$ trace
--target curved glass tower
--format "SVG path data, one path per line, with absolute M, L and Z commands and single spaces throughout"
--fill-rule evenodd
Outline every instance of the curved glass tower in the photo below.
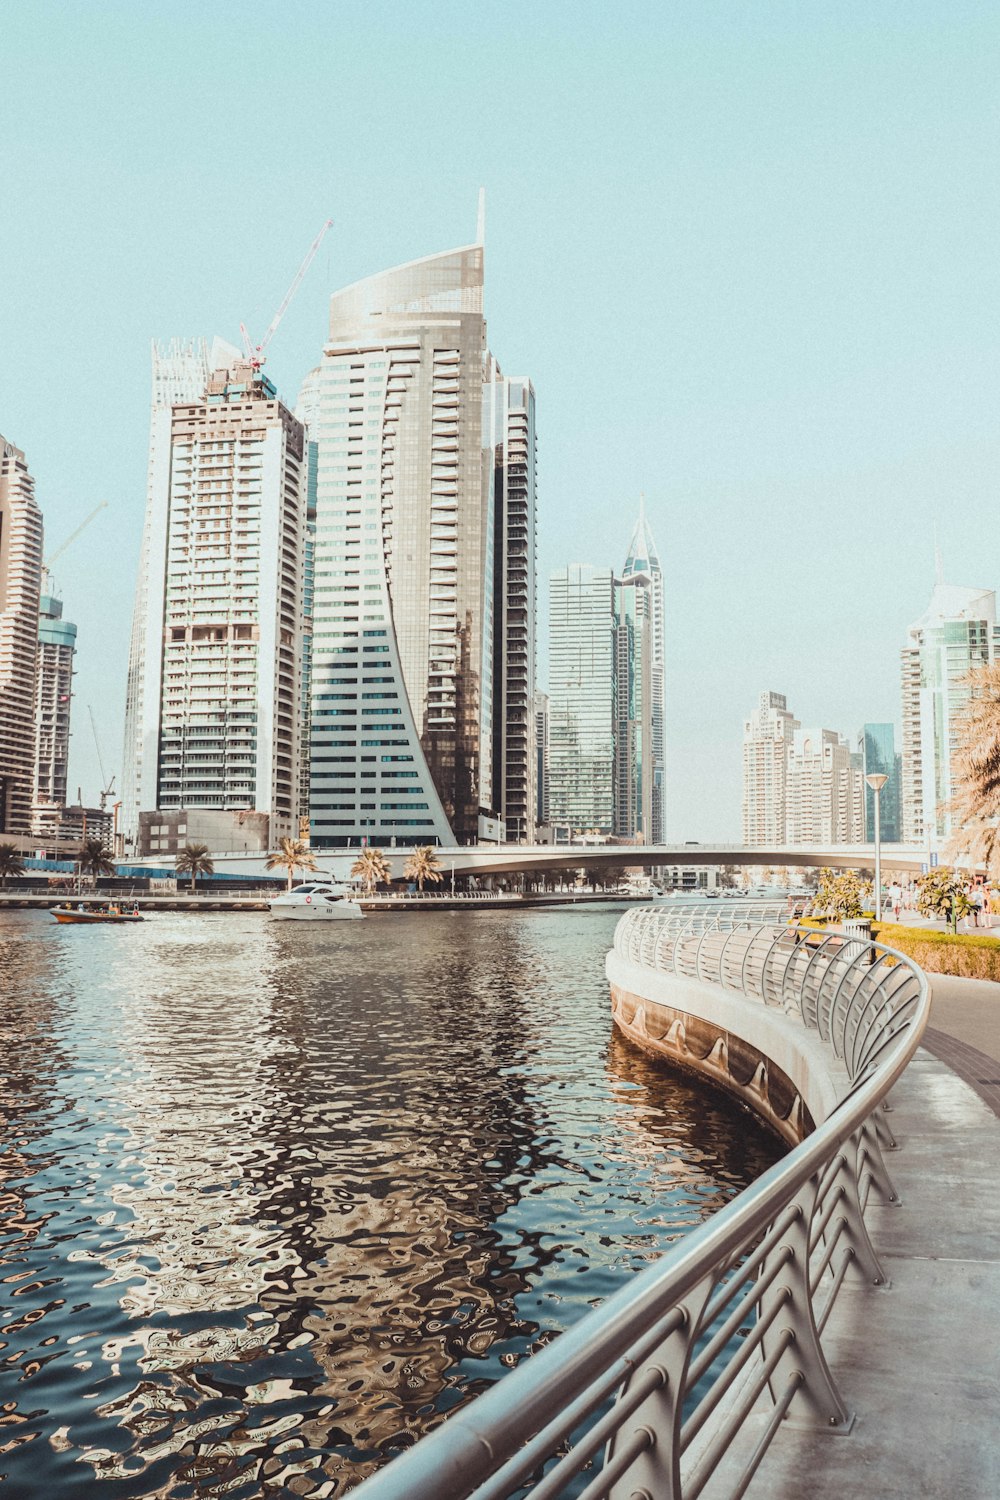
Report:
M 483 246 L 478 243 L 408 263 L 350 286 L 331 298 L 329 340 L 314 384 L 310 436 L 317 444 L 311 695 L 310 823 L 315 847 L 467 842 L 500 835 L 493 781 L 494 461 L 484 421 L 484 386 L 488 373 L 483 297 Z

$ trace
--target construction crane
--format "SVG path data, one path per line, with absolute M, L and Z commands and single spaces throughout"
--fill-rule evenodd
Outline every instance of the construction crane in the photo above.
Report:
M 43 568 L 46 572 L 50 572 L 53 563 L 63 554 L 82 532 L 96 517 L 103 509 L 107 508 L 108 502 L 103 500 L 75 529 L 65 541 L 51 554 L 43 562 Z
M 333 220 L 327 220 L 311 245 L 286 294 L 260 342 L 256 344 L 252 340 L 245 324 L 241 323 L 240 328 L 245 356 L 255 369 L 259 369 L 265 362 L 267 348 L 322 243 L 327 232 L 332 226 Z
M 103 812 L 106 808 L 108 798 L 113 794 L 114 789 L 115 775 L 108 783 L 101 753 L 92 706 L 88 705 L 88 710 L 101 778 L 102 788 L 100 795 L 100 808 Z

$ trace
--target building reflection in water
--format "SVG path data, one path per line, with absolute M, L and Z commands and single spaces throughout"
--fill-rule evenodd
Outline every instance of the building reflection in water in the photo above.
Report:
M 33 928 L 34 947 L 51 956 L 35 987 L 51 1010 L 38 1012 L 34 1089 L 22 1107 L 56 1184 L 89 1184 L 83 1198 L 30 1239 L 25 1225 L 40 1218 L 19 1162 L 20 1219 L 11 1223 L 18 1264 L 65 1310 L 47 1315 L 56 1339 L 48 1354 L 21 1340 L 10 1411 L 36 1436 L 9 1457 L 19 1474 L 62 1494 L 100 1482 L 102 1495 L 336 1494 L 616 1287 L 626 1274 L 759 1171 L 779 1151 L 736 1110 L 669 1075 L 611 1035 L 603 963 L 614 914 L 477 912 L 371 919 L 343 930 L 289 928 L 260 918 L 163 916 L 129 932 Z M 72 1103 L 54 1120 L 50 1097 L 73 1093 Z M 52 1378 L 29 1363 L 48 1356 Z

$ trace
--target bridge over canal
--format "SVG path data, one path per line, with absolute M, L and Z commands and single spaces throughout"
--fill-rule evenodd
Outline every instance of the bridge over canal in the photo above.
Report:
M 821 868 L 875 870 L 874 844 L 813 845 L 753 847 L 715 842 L 650 845 L 490 845 L 441 847 L 436 850 L 443 871 L 475 876 L 540 873 L 581 868 L 621 867 L 654 869 L 667 866 L 747 865 L 763 868 Z M 882 870 L 919 874 L 929 859 L 926 848 L 882 843 L 881 850 Z M 218 874 L 264 874 L 264 854 L 214 854 L 213 859 Z M 360 849 L 314 850 L 320 870 L 339 880 L 347 878 Z M 382 850 L 394 878 L 400 878 L 411 849 L 399 847 Z

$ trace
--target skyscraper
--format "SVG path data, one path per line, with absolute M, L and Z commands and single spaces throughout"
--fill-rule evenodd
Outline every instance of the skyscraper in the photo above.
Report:
M 645 832 L 647 842 L 660 843 L 664 838 L 665 753 L 665 610 L 663 574 L 656 546 L 648 526 L 645 511 L 645 498 L 641 495 L 638 520 L 632 534 L 622 575 L 624 581 L 638 574 L 647 575 L 649 582 L 649 690 L 650 736 L 647 772 L 650 784 L 649 822 Z
M 553 573 L 550 583 L 549 712 L 549 820 L 554 824 L 567 824 L 576 829 L 612 833 L 614 824 L 615 748 L 614 724 L 616 679 L 614 602 L 615 581 L 612 570 L 575 564 Z
M 513 828 L 532 817 L 530 712 L 534 665 L 534 413 L 530 382 L 503 379 L 487 349 L 483 302 L 483 245 L 476 243 L 396 267 L 332 295 L 329 337 L 314 384 L 318 393 L 315 558 L 313 590 L 310 817 L 314 845 L 471 842 L 500 835 L 504 799 Z M 518 671 L 508 673 L 511 647 L 517 642 Z
M 493 451 L 494 573 L 493 673 L 494 681 L 493 748 L 493 784 L 508 841 L 532 842 L 535 827 L 536 775 L 533 714 L 535 688 L 536 566 L 536 479 L 535 394 L 530 380 L 505 378 L 491 358 L 485 396 L 485 445 Z
M 550 717 L 550 702 L 548 694 L 538 691 L 535 695 L 534 715 L 535 720 L 536 792 L 536 828 L 548 825 L 550 821 L 549 807 Z
M 991 663 L 999 651 L 995 592 L 937 582 L 926 612 L 909 630 L 907 643 L 902 652 L 902 724 L 903 730 L 902 807 L 903 838 L 906 843 L 927 845 L 933 849 L 952 832 L 948 805 L 955 794 L 953 758 L 956 747 L 957 724 L 969 700 L 969 688 L 963 680 L 972 669 Z
M 34 483 L 22 451 L 0 436 L 0 834 L 29 836 L 34 788 L 36 732 L 35 711 L 38 618 L 42 564 L 42 516 L 34 498 Z
M 306 517 L 304 539 L 303 584 L 301 620 L 301 662 L 300 717 L 302 746 L 299 800 L 300 815 L 299 837 L 308 842 L 310 838 L 310 749 L 312 676 L 312 639 L 314 604 L 318 460 L 319 449 L 320 372 L 317 368 L 303 381 L 294 412 L 304 429 Z
M 653 582 L 648 573 L 634 571 L 624 578 L 615 580 L 613 597 L 615 673 L 614 682 L 614 791 L 613 832 L 620 837 L 649 843 L 654 842 L 654 792 L 657 786 L 655 771 L 660 770 L 659 788 L 662 792 L 662 765 L 655 767 L 654 717 L 657 691 L 663 681 L 655 666 Z M 660 723 L 662 745 L 662 717 Z
M 794 735 L 801 725 L 788 710 L 785 695 L 770 692 L 760 694 L 757 708 L 744 724 L 743 747 L 743 802 L 742 815 L 744 844 L 751 847 L 783 844 L 786 834 L 786 786 L 788 762 Z
M 46 579 L 47 592 L 41 595 L 38 625 L 38 653 L 35 710 L 37 732 L 32 823 L 34 834 L 45 841 L 57 827 L 67 800 L 67 782 L 72 694 L 73 665 L 76 646 L 77 626 L 64 619 L 62 602 L 51 593 Z
M 795 729 L 788 753 L 786 772 L 786 805 L 784 842 L 790 845 L 859 843 L 863 838 L 863 776 L 860 766 L 854 764 L 849 744 L 843 736 L 831 729 Z
M 889 777 L 880 794 L 880 838 L 888 843 L 901 841 L 901 799 L 902 757 L 894 748 L 894 726 L 890 723 L 866 723 L 861 732 L 860 741 L 864 775 L 880 773 Z M 875 839 L 874 794 L 872 787 L 865 786 L 865 840 L 871 843 Z
M 210 370 L 226 367 L 241 356 L 233 347 L 216 337 L 210 348 L 206 338 L 152 343 L 150 432 L 146 504 L 134 601 L 126 691 L 122 794 L 122 823 L 124 839 L 131 844 L 137 839 L 140 809 L 155 808 L 158 784 L 159 716 L 161 690 L 164 596 L 169 496 L 167 490 L 172 429 L 172 405 L 197 401 L 205 390 Z
M 277 398 L 275 388 L 260 370 L 239 356 L 209 374 L 199 396 L 154 409 L 145 559 L 142 722 L 140 767 L 131 767 L 130 779 L 139 791 L 140 853 L 171 854 L 191 836 L 190 821 L 196 818 L 200 837 L 217 849 L 245 847 L 248 817 L 266 844 L 296 834 L 301 773 L 301 622 L 306 512 L 303 427 Z

